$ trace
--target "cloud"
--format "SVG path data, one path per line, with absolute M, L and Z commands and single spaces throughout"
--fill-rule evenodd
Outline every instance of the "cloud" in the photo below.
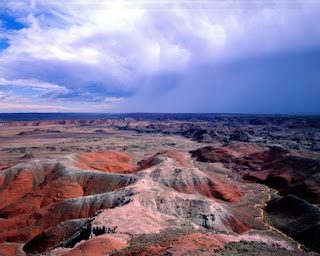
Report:
M 9 80 L 0 77 L 0 86 L 15 86 L 36 88 L 47 89 L 65 89 L 65 87 L 60 86 L 56 84 L 53 84 L 46 82 L 39 81 L 35 79 L 23 79 Z
M 305 51 L 320 46 L 320 31 L 317 26 L 319 22 L 320 10 L 317 1 L 198 1 L 194 0 L 185 2 L 177 1 L 114 1 L 50 0 L 17 0 L 13 1 L 0 1 L 0 9 L 25 27 L 18 30 L 5 29 L 0 34 L 0 38 L 4 38 L 10 46 L 0 51 L 0 86 L 30 88 L 34 92 L 26 97 L 36 104 L 41 104 L 45 101 L 65 104 L 85 102 L 94 111 L 103 111 L 104 105 L 107 112 L 111 104 L 120 110 L 127 106 L 127 110 L 138 107 L 137 111 L 143 111 L 145 106 L 137 102 L 140 95 L 153 95 L 155 102 L 164 100 L 173 91 L 179 91 L 183 94 L 183 86 L 190 77 L 199 77 L 200 67 L 210 67 L 215 69 L 222 65 L 229 65 L 250 59 L 262 59 L 268 56 L 289 52 Z M 199 86 L 211 90 L 212 83 L 203 80 Z M 164 107 L 160 104 L 154 108 L 159 110 Z M 207 98 L 204 92 L 197 97 Z
M 20 97 L 13 94 L 9 92 L 6 92 L 0 91 L 0 102 L 3 103 L 8 103 L 23 102 L 23 99 Z
M 104 100 L 105 103 L 120 103 L 125 101 L 127 100 L 123 97 L 117 97 L 119 98 L 115 97 L 106 97 Z
M 35 104 L 19 104 L 5 103 L 1 103 L 0 101 L 0 108 L 1 112 L 5 113 L 6 112 L 49 112 L 47 111 L 54 112 L 70 112 L 78 110 L 76 109 L 78 108 L 73 108 L 60 106 L 56 106 Z

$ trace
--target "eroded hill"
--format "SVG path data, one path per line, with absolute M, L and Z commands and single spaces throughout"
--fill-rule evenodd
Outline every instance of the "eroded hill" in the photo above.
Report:
M 211 253 L 223 248 L 227 243 L 244 241 L 267 245 L 276 250 L 288 250 L 293 253 L 297 250 L 295 242 L 274 231 L 260 217 L 257 208 L 263 208 L 263 202 L 256 204 L 245 196 L 249 191 L 244 187 L 218 177 L 215 172 L 202 170 L 194 164 L 194 160 L 186 153 L 164 151 L 142 160 L 136 165 L 132 163 L 132 158 L 128 154 L 114 151 L 101 152 L 69 155 L 57 160 L 35 160 L 25 164 L 19 164 L 0 172 L 0 242 L 0 251 L 9 256 L 14 249 L 27 254 L 47 253 L 49 255 L 100 255 L 108 253 L 119 255 L 128 255 L 141 252 L 142 255 L 155 255 L 169 252 L 175 255 L 189 254 L 202 255 L 203 250 Z M 245 208 L 237 205 L 245 203 Z
M 318 233 L 320 188 L 319 177 L 319 155 L 317 148 L 319 141 L 319 123 L 316 118 L 260 117 L 200 116 L 193 120 L 173 115 L 170 120 L 165 114 L 157 116 L 83 121 L 37 121 L 4 125 L 0 129 L 0 255 L 177 255 L 316 255 L 320 250 L 316 234 Z

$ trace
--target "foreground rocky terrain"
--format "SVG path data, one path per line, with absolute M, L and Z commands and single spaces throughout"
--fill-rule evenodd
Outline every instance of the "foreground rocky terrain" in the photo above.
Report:
M 290 124 L 274 124 L 267 118 L 253 125 L 247 118 L 238 118 L 222 128 L 220 123 L 200 116 L 197 120 L 164 119 L 159 115 L 160 120 L 139 118 L 135 117 L 85 122 L 81 121 L 65 122 L 59 121 L 3 124 L 0 130 L 1 169 L 0 174 L 0 255 L 227 255 L 316 255 L 320 253 L 319 240 L 320 169 L 319 155 L 312 143 L 317 143 L 318 125 L 317 121 L 292 120 Z M 261 143 L 261 132 L 267 127 L 280 128 L 285 136 L 277 142 L 267 137 Z M 201 139 L 184 131 L 200 125 L 205 127 L 208 135 Z M 303 137 L 296 147 L 287 146 L 294 140 L 288 134 L 296 133 L 299 128 Z M 241 127 L 243 131 L 253 130 L 247 140 L 243 140 L 233 126 Z M 310 144 L 306 138 L 309 132 L 312 139 Z M 224 135 L 217 131 L 221 128 L 226 131 Z

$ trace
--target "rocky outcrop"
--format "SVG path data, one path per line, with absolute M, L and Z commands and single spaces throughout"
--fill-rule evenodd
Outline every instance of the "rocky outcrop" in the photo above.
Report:
M 79 125 L 86 126 L 99 125 L 106 124 L 108 125 L 112 124 L 112 121 L 107 119 L 89 119 L 87 120 L 66 120 L 40 121 L 36 121 L 20 122 L 6 123 L 2 125 L 5 126 L 9 127 L 18 126 L 44 126 L 50 126 L 63 125 L 61 126 L 68 125 Z
M 140 169 L 145 169 L 156 165 L 166 160 L 166 158 L 172 159 L 173 160 L 175 165 L 178 166 L 183 167 L 187 167 L 188 165 L 188 163 L 185 157 L 182 153 L 174 151 L 162 151 L 146 159 L 142 160 L 137 164 L 140 165 Z
M 254 144 L 244 143 L 239 142 L 241 143 L 233 143 L 227 144 L 221 147 L 213 146 L 209 146 L 197 149 L 197 150 L 190 152 L 192 153 L 192 157 L 195 157 L 197 161 L 208 162 L 213 162 L 232 163 L 237 159 L 255 153 L 264 151 L 263 150 L 263 148 Z
M 61 131 L 55 130 L 44 130 L 36 129 L 32 131 L 25 131 L 21 132 L 18 134 L 16 135 L 24 136 L 33 135 L 46 134 L 50 134 L 61 133 Z
M 27 165 L 21 164 L 1 172 L 0 177 L 0 186 L 3 179 L 0 193 L 1 197 L 0 206 L 0 216 L 8 218 L 9 217 L 32 212 L 40 209 L 54 203 L 62 201 L 66 199 L 88 195 L 112 191 L 136 182 L 134 177 L 98 172 L 86 171 L 82 169 L 69 167 L 73 165 L 78 156 L 74 156 L 70 159 L 67 158 L 56 161 L 45 160 L 40 162 L 32 162 Z
M 23 247 L 23 244 L 19 243 L 10 243 L 4 242 L 6 243 L 0 243 L 0 255 L 3 256 L 11 256 L 15 255 L 20 256 L 25 255 L 25 254 L 22 247 Z
M 288 195 L 280 199 L 273 200 L 268 203 L 267 208 L 268 215 L 273 225 L 309 248 L 314 251 L 320 253 L 320 236 L 316 235 L 320 233 L 320 209 L 295 196 L 291 195 Z
M 89 153 L 84 153 L 78 156 L 75 161 L 75 166 L 83 169 L 92 170 L 96 170 L 103 171 L 109 173 L 131 173 L 136 171 L 136 167 L 131 164 L 133 158 L 127 154 L 121 152 L 113 151 L 101 151 L 103 152 Z
M 36 254 L 47 250 L 57 245 L 66 241 L 67 240 L 85 225 L 86 221 L 85 219 L 77 219 L 75 220 L 71 220 L 60 223 L 57 225 L 47 229 L 43 232 L 25 244 L 24 248 L 23 248 L 26 253 L 31 254 Z
M 104 235 L 104 236 L 92 238 L 92 239 L 85 241 L 81 243 L 74 248 L 66 252 L 61 254 L 63 256 L 75 256 L 73 255 L 86 256 L 86 255 L 95 256 L 108 255 L 108 253 L 125 248 L 126 247 L 126 243 L 116 238 L 109 235 Z
M 191 232 L 179 232 L 179 230 L 175 230 L 168 232 L 162 232 L 159 234 L 141 236 L 136 239 L 133 244 L 123 250 L 114 253 L 115 256 L 146 255 L 195 255 L 199 256 L 204 255 L 258 255 L 269 256 L 284 255 L 288 256 L 295 255 L 295 256 L 308 255 L 302 252 L 297 253 L 291 250 L 285 250 L 289 248 L 284 242 L 280 242 L 273 239 L 264 237 L 259 235 L 239 235 L 235 236 L 231 234 L 213 233 L 206 233 L 201 231 Z M 232 252 L 228 254 L 219 251 L 225 247 L 231 248 L 230 243 L 234 244 L 234 248 L 237 244 L 240 247 L 238 251 Z M 249 244 L 254 244 L 261 247 L 265 247 L 264 250 L 259 249 L 250 251 L 248 250 Z M 152 242 L 146 243 L 145 240 L 151 240 Z
M 274 146 L 267 149 L 251 144 L 241 143 L 232 143 L 221 147 L 215 147 L 211 146 L 202 148 L 192 152 L 192 156 L 199 161 L 205 162 L 222 163 L 229 168 L 235 173 L 240 174 L 246 180 L 262 183 L 278 190 L 281 195 L 294 194 L 312 203 L 320 204 L 320 163 L 319 159 L 307 158 L 305 154 L 290 151 L 283 148 Z
M 217 178 L 213 175 L 207 174 L 201 171 L 196 168 L 181 167 L 177 166 L 171 164 L 171 158 L 170 160 L 164 161 L 153 167 L 144 170 L 137 173 L 137 176 L 142 177 L 146 177 L 163 185 L 172 188 L 177 191 L 182 193 L 191 194 L 199 194 L 206 197 L 218 199 L 229 202 L 238 202 L 240 197 L 244 194 L 237 188 L 233 185 L 227 184 L 223 182 Z
M 170 228 L 180 229 L 187 226 L 193 229 L 201 229 L 227 233 L 232 237 L 250 230 L 263 228 L 262 224 L 249 214 L 241 210 L 234 208 L 232 203 L 238 202 L 244 194 L 236 186 L 225 183 L 210 173 L 203 172 L 192 164 L 184 155 L 178 152 L 161 152 L 142 161 L 138 167 L 131 164 L 132 158 L 128 155 L 120 152 L 110 151 L 72 155 L 56 160 L 33 161 L 26 165 L 20 164 L 0 172 L 1 182 L 0 192 L 2 192 L 0 214 L 0 241 L 12 243 L 26 243 L 24 247 L 25 252 L 32 254 L 44 252 L 50 250 L 59 255 L 70 255 L 75 253 L 80 255 L 84 252 L 95 254 L 95 246 L 102 244 L 107 252 L 127 246 L 132 236 L 157 233 Z

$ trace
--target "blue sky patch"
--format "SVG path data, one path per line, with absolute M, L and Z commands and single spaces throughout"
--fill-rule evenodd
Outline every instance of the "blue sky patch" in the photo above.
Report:
M 7 39 L 0 39 L 0 52 L 6 49 L 11 45 L 9 44 Z
M 26 26 L 16 20 L 15 17 L 13 17 L 4 13 L 0 13 L 0 17 L 2 29 L 3 28 L 7 30 L 19 30 L 25 28 Z

